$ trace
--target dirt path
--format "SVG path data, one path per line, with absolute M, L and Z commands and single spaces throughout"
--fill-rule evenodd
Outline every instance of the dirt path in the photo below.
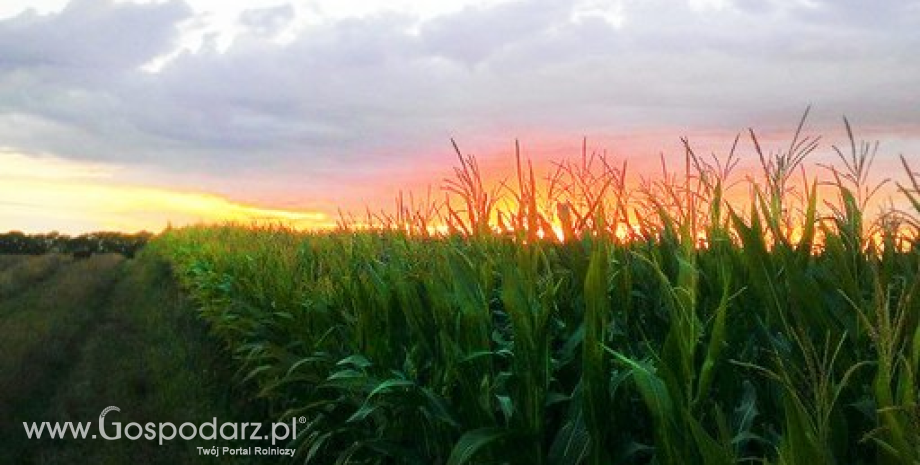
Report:
M 106 255 L 60 265 L 47 280 L 38 280 L 31 286 L 0 302 L 0 374 L 0 417 L 17 423 L 26 419 L 21 416 L 30 413 L 30 405 L 53 393 L 56 385 L 74 364 L 79 353 L 78 349 L 89 336 L 94 323 L 105 310 L 106 302 L 116 284 L 123 259 L 115 255 Z M 0 427 L 0 435 L 8 433 L 7 428 L 13 426 L 5 419 Z M 44 259 L 37 257 L 26 259 L 37 261 Z
M 224 371 L 228 357 L 212 343 L 207 331 L 179 292 L 166 265 L 151 257 L 129 260 L 117 255 L 102 255 L 83 260 L 65 259 L 51 267 L 20 261 L 15 266 L 39 270 L 31 284 L 13 286 L 16 290 L 0 297 L 0 463 L 213 463 L 213 458 L 197 456 L 196 443 L 181 441 L 161 446 L 151 441 L 72 439 L 27 439 L 22 422 L 93 422 L 105 407 L 118 405 L 125 422 L 204 421 L 213 417 L 250 419 L 259 414 L 258 407 L 236 403 L 229 374 Z

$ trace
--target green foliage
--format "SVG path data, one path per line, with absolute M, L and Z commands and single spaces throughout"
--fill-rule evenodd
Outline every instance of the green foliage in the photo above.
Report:
M 447 235 L 435 234 L 403 213 L 379 228 L 344 227 L 335 232 L 301 233 L 278 227 L 197 227 L 168 231 L 150 245 L 171 258 L 177 277 L 199 305 L 201 315 L 238 361 L 239 381 L 268 401 L 280 418 L 302 413 L 312 419 L 295 443 L 300 459 L 310 463 L 590 464 L 869 463 L 920 463 L 920 415 L 918 411 L 920 254 L 910 241 L 918 230 L 908 222 L 868 222 L 862 210 L 877 189 L 866 188 L 870 151 L 856 149 L 832 185 L 806 180 L 797 191 L 790 179 L 817 145 L 817 139 L 803 136 L 801 122 L 789 148 L 768 156 L 753 137 L 764 171 L 763 184 L 751 179 L 749 207 L 728 203 L 735 146 L 727 159 L 702 160 L 687 147 L 687 171 L 680 181 L 663 165 L 664 182 L 645 181 L 633 194 L 624 189 L 625 166 L 616 169 L 602 157 L 583 153 L 581 163 L 560 163 L 546 190 L 537 190 L 532 168 L 518 158 L 518 188 L 511 189 L 515 207 L 505 211 L 485 186 L 474 158 L 459 154 L 461 166 L 447 189 L 461 201 L 446 205 Z M 840 201 L 821 208 L 821 189 L 830 189 Z M 915 203 L 917 184 L 901 188 Z M 548 224 L 555 219 L 561 225 L 559 238 Z
M 144 232 L 129 234 L 114 232 L 94 232 L 73 237 L 55 232 L 44 234 L 27 235 L 18 231 L 11 231 L 0 235 L 0 254 L 19 254 L 36 255 L 52 253 L 74 254 L 75 257 L 85 258 L 93 254 L 118 253 L 130 258 L 134 256 L 146 243 L 152 237 L 152 233 Z

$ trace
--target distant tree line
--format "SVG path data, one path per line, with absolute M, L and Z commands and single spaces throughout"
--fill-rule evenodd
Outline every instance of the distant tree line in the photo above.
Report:
M 93 254 L 108 253 L 120 253 L 130 258 L 147 243 L 153 234 L 145 231 L 133 234 L 128 234 L 116 232 L 97 232 L 79 235 L 74 237 L 53 232 L 44 234 L 34 234 L 28 235 L 19 231 L 12 231 L 0 235 L 0 254 L 23 254 L 36 255 L 48 253 L 56 253 L 71 254 L 77 258 L 84 258 Z

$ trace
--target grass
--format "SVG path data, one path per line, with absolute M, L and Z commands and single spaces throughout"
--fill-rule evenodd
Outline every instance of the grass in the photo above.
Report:
M 167 265 L 161 260 L 148 254 L 132 261 L 111 253 L 80 260 L 58 255 L 2 257 L 9 262 L 0 275 L 0 283 L 14 282 L 17 292 L 5 292 L 0 300 L 0 339 L 4 340 L 0 356 L 0 417 L 5 418 L 0 427 L 0 463 L 89 463 L 108 464 L 137 463 L 209 463 L 215 459 L 199 456 L 195 446 L 215 444 L 208 441 L 174 441 L 163 446 L 145 440 L 127 441 L 27 439 L 21 422 L 95 422 L 103 409 L 111 405 L 119 406 L 123 415 L 134 422 L 204 422 L 216 416 L 221 421 L 260 421 L 265 414 L 262 406 L 244 400 L 225 386 L 231 382 L 224 354 L 213 343 L 204 327 L 177 288 Z M 224 462 L 251 463 L 247 458 L 223 457 Z
M 38 256 L 14 255 L 2 255 L 3 262 L 0 266 L 0 299 L 7 299 L 26 289 L 39 285 L 43 280 L 51 276 L 67 260 L 57 253 Z
M 474 157 L 464 155 L 454 143 L 460 165 L 445 186 L 445 201 L 398 201 L 396 213 L 369 214 L 363 225 L 345 219 L 337 232 L 304 233 L 277 226 L 191 227 L 167 232 L 150 245 L 172 262 L 176 275 L 226 349 L 233 352 L 240 385 L 269 404 L 278 419 L 303 414 L 312 420 L 296 442 L 298 459 L 307 463 L 716 464 L 741 463 L 920 463 L 920 415 L 917 380 L 920 369 L 920 281 L 916 213 L 891 210 L 871 219 L 863 213 L 880 188 L 868 174 L 874 155 L 870 145 L 857 142 L 847 122 L 851 154 L 836 147 L 841 167 L 823 166 L 826 182 L 805 172 L 806 162 L 819 140 L 804 133 L 804 116 L 787 147 L 769 152 L 749 132 L 763 173 L 737 180 L 737 138 L 726 156 L 701 157 L 687 144 L 683 174 L 662 163 L 661 177 L 643 179 L 635 189 L 627 188 L 627 168 L 585 148 L 575 161 L 561 161 L 541 183 L 517 148 L 517 179 L 488 188 Z M 904 163 L 909 182 L 898 186 L 902 195 L 918 207 L 918 176 Z M 728 202 L 729 192 L 749 191 L 746 205 Z

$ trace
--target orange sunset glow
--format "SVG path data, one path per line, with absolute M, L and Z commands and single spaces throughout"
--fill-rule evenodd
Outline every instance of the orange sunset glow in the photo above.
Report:
M 583 136 L 589 153 L 605 154 L 609 163 L 626 167 L 625 185 L 630 189 L 663 178 L 662 159 L 671 173 L 683 174 L 686 136 L 699 155 L 725 155 L 740 132 L 735 179 L 763 182 L 759 159 L 747 129 L 754 128 L 767 155 L 785 150 L 806 107 L 811 109 L 802 134 L 821 140 L 802 165 L 810 178 L 830 179 L 826 165 L 839 162 L 834 146 L 848 153 L 850 141 L 841 117 L 849 116 L 856 141 L 881 142 L 870 181 L 890 179 L 872 205 L 881 203 L 907 180 L 898 158 L 914 159 L 920 151 L 917 86 L 920 68 L 909 44 L 920 40 L 911 22 L 920 15 L 916 6 L 892 5 L 867 11 L 833 2 L 745 2 L 732 0 L 669 2 L 464 0 L 447 4 L 414 0 L 391 2 L 348 1 L 82 0 L 32 0 L 0 6 L 0 229 L 30 231 L 161 230 L 168 225 L 221 222 L 279 221 L 299 229 L 331 228 L 340 215 L 393 214 L 396 197 L 442 201 L 458 160 L 449 141 L 456 140 L 464 155 L 475 155 L 488 189 L 515 179 L 515 140 L 542 186 L 560 161 L 581 158 Z M 729 200 L 750 199 L 747 188 L 728 191 Z M 841 56 L 840 43 L 862 44 Z

